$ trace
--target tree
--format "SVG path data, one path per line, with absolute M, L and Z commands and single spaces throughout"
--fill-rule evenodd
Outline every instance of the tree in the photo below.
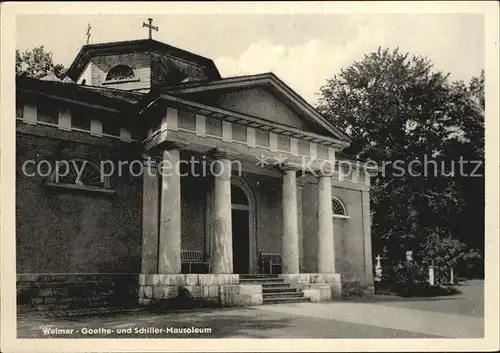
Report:
M 472 80 L 469 86 L 459 82 L 450 84 L 447 74 L 434 70 L 432 63 L 426 58 L 394 50 L 379 48 L 378 52 L 371 53 L 341 71 L 321 87 L 318 108 L 323 115 L 345 129 L 351 136 L 352 144 L 342 152 L 363 160 L 375 160 L 380 166 L 384 162 L 389 162 L 376 177 L 372 178 L 373 248 L 376 253 L 385 253 L 389 261 L 395 263 L 404 261 L 406 250 L 413 250 L 417 262 L 431 234 L 438 234 L 438 239 L 443 242 L 457 237 L 459 220 L 469 202 L 466 196 L 466 178 L 450 173 L 453 163 L 459 161 L 460 156 L 475 157 L 482 154 L 482 113 L 480 107 L 484 102 L 481 77 Z M 484 221 L 476 214 L 477 224 Z M 484 232 L 475 236 L 484 237 Z M 414 167 L 410 168 L 412 160 Z
M 484 84 L 484 71 L 477 77 L 473 77 L 469 83 L 455 82 L 451 85 L 450 112 L 451 119 L 455 120 L 461 138 L 448 139 L 442 147 L 454 154 L 455 159 L 460 158 L 470 162 L 464 165 L 464 175 L 459 175 L 455 178 L 458 196 L 465 202 L 461 212 L 458 216 L 454 232 L 454 236 L 461 241 L 466 243 L 469 249 L 475 249 L 484 254 L 484 182 L 485 140 L 484 111 L 485 107 Z
M 45 52 L 43 44 L 40 46 L 35 48 L 30 51 L 26 51 L 22 53 L 16 49 L 16 75 L 22 75 L 36 78 L 40 78 L 47 75 L 52 71 L 60 79 L 64 79 L 66 70 L 62 64 L 54 64 L 52 58 L 52 53 Z

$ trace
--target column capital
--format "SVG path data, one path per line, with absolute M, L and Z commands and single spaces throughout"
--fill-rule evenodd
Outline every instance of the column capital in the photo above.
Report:
M 162 147 L 163 147 L 164 150 L 181 150 L 188 146 L 189 145 L 188 143 L 172 141 L 165 141 L 165 142 Z
M 292 171 L 297 172 L 300 168 L 298 166 L 287 163 L 283 163 L 285 164 L 282 164 L 278 167 L 280 171 L 284 173 L 290 171 Z
M 334 174 L 334 173 L 333 169 L 327 168 L 323 168 L 325 169 L 319 170 L 317 172 L 318 178 L 322 178 L 327 177 L 333 178 Z
M 297 177 L 296 181 L 297 187 L 301 188 L 308 182 L 305 179 L 305 177 L 301 176 L 299 177 Z
M 223 159 L 232 161 L 238 153 L 234 152 L 230 150 L 218 148 L 216 148 L 211 151 L 211 155 L 217 160 L 219 160 Z
M 158 162 L 162 160 L 162 157 L 158 155 L 151 155 L 144 153 L 143 153 L 141 157 L 142 157 L 144 166 L 145 165 L 149 165 L 153 167 L 155 167 L 156 166 Z

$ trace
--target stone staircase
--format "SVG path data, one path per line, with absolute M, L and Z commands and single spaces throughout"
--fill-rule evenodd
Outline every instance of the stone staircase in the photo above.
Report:
M 240 284 L 258 284 L 262 285 L 263 303 L 264 304 L 293 303 L 304 302 L 309 302 L 310 298 L 305 298 L 302 290 L 298 288 L 294 288 L 289 284 L 284 282 L 284 280 L 277 275 L 265 274 L 240 274 Z

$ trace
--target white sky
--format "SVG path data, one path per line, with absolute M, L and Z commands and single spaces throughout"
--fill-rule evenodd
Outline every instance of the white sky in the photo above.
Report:
M 315 103 L 317 93 L 326 80 L 354 61 L 362 59 L 363 54 L 375 51 L 379 46 L 392 48 L 399 47 L 403 51 L 427 56 L 435 64 L 435 68 L 449 73 L 452 80 L 467 80 L 479 74 L 484 65 L 484 19 L 482 14 L 377 14 L 361 15 L 357 14 L 241 15 L 224 14 L 214 15 L 173 14 L 169 15 L 152 15 L 155 24 L 160 27 L 160 31 L 153 34 L 154 39 L 213 59 L 223 77 L 272 71 L 310 102 Z M 17 48 L 23 51 L 43 44 L 46 50 L 53 52 L 54 61 L 68 68 L 86 39 L 86 31 L 88 22 L 92 27 L 91 43 L 98 43 L 147 38 L 147 30 L 141 26 L 148 16 L 114 15 L 19 15 L 17 19 Z

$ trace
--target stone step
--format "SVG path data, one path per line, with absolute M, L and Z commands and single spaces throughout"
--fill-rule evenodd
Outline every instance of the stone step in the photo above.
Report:
M 240 274 L 239 277 L 240 279 L 245 278 L 279 278 L 279 275 L 277 274 Z
M 290 288 L 290 284 L 286 283 L 273 282 L 269 283 L 258 283 L 262 285 L 263 291 L 264 289 L 279 288 Z
M 283 298 L 296 297 L 300 298 L 304 296 L 304 293 L 295 291 L 294 292 L 290 291 L 286 292 L 266 293 L 262 293 L 262 298 Z
M 253 277 L 251 278 L 240 278 L 240 283 L 256 283 L 260 284 L 265 283 L 282 283 L 285 281 L 281 278 L 277 278 L 261 277 Z
M 295 303 L 310 302 L 310 298 L 298 297 L 274 297 L 270 298 L 263 298 L 263 304 L 280 304 Z
M 281 287 L 263 287 L 262 292 L 265 293 L 273 293 L 292 292 L 300 292 L 300 290 L 295 288 L 291 288 L 288 286 L 283 286 Z

